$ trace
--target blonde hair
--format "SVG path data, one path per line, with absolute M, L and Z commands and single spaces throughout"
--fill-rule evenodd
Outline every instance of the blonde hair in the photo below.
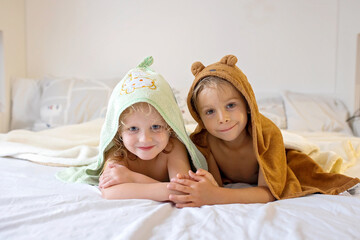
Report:
M 116 157 L 118 161 L 119 160 L 124 160 L 122 159 L 128 158 L 129 160 L 133 160 L 137 159 L 137 156 L 127 150 L 124 146 L 121 136 L 125 126 L 124 121 L 126 118 L 135 112 L 140 112 L 144 113 L 148 116 L 149 115 L 154 111 L 158 111 L 150 104 L 145 102 L 138 102 L 125 109 L 122 113 L 119 118 L 119 125 L 118 130 L 115 136 L 114 137 L 113 141 L 115 145 L 116 149 L 114 153 L 114 157 Z M 176 137 L 175 133 L 168 124 L 164 121 L 166 125 L 165 127 L 166 131 L 168 131 L 170 137 Z M 169 151 L 163 150 L 164 153 L 170 153 L 172 149 L 172 144 L 171 147 Z
M 216 76 L 207 76 L 198 82 L 193 91 L 193 94 L 191 98 L 191 104 L 197 115 L 200 117 L 198 111 L 196 102 L 199 95 L 205 88 L 217 88 L 226 85 L 233 87 L 234 87 L 231 83 L 226 80 Z

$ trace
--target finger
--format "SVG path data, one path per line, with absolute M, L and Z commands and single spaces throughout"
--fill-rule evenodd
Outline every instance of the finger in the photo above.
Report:
M 177 173 L 176 176 L 177 178 L 182 179 L 188 179 L 189 178 L 187 174 L 185 174 Z
M 195 174 L 197 173 L 190 172 L 192 173 L 189 172 L 191 178 L 195 179 L 194 180 L 199 182 L 200 181 L 204 179 L 204 177 L 200 175 Z
M 182 195 L 170 194 L 169 196 L 169 200 L 170 200 L 175 203 L 178 204 L 178 203 L 180 204 L 181 203 L 182 204 L 191 202 L 191 196 L 189 195 Z
M 110 180 L 108 181 L 103 184 L 102 183 L 102 188 L 107 188 L 112 186 L 116 184 L 115 183 L 113 180 Z
M 178 192 L 188 193 L 192 192 L 192 189 L 190 187 L 182 185 L 177 183 L 172 182 L 168 184 L 167 183 L 167 187 L 169 190 L 180 191 Z
M 176 203 L 175 206 L 177 208 L 193 207 L 198 207 L 195 203 L 191 202 L 187 203 Z
M 205 176 L 208 172 L 206 170 L 199 168 L 196 172 L 197 175 Z
M 101 175 L 99 179 L 99 185 L 100 185 L 104 182 L 105 176 L 103 175 Z
M 171 183 L 176 183 L 190 187 L 194 182 L 193 180 L 187 179 L 172 178 L 171 181 Z
M 111 177 L 107 176 L 104 176 L 99 182 L 99 186 L 101 186 L 105 184 L 107 182 L 111 180 Z

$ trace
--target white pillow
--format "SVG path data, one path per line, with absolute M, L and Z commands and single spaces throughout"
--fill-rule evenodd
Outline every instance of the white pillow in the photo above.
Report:
M 351 127 L 354 135 L 360 137 L 360 109 L 358 109 L 347 121 Z
M 183 119 L 184 119 L 184 123 L 186 126 L 189 125 L 197 125 L 197 123 L 192 117 L 188 109 L 187 104 L 187 91 L 181 90 L 176 88 L 172 88 L 174 94 L 178 105 L 182 113 Z
M 40 80 L 36 79 L 24 78 L 16 78 L 12 79 L 11 90 L 11 121 L 10 128 L 11 130 L 20 128 L 25 129 L 31 129 L 36 121 L 40 118 L 40 109 L 41 87 Z
M 33 130 L 40 130 L 68 124 L 76 124 L 92 120 L 101 117 L 105 117 L 108 100 L 114 87 L 121 79 L 94 80 L 90 79 L 62 78 L 49 78 L 42 81 L 42 93 L 40 105 L 40 117 L 34 125 Z
M 281 99 L 281 96 L 277 97 L 269 97 L 259 98 L 259 100 L 257 100 L 258 107 L 260 112 L 275 123 L 280 129 L 285 129 L 287 128 L 287 124 L 285 110 L 282 98 Z
M 303 131 L 318 131 L 341 132 L 352 134 L 350 127 L 346 121 L 349 114 L 347 109 L 341 100 L 328 96 L 309 94 L 305 94 L 286 91 L 282 94 L 284 102 L 287 119 L 287 126 L 288 130 Z

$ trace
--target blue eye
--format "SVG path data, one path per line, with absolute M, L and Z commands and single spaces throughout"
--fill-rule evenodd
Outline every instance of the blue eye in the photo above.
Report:
M 210 115 L 214 113 L 215 111 L 212 109 L 210 109 L 205 112 L 206 115 Z
M 234 103 L 229 103 L 226 107 L 227 109 L 231 109 L 235 107 L 237 105 Z
M 127 129 L 131 132 L 135 132 L 139 130 L 139 128 L 134 126 L 130 127 Z
M 161 131 L 163 128 L 163 126 L 159 125 L 155 125 L 157 124 L 151 126 L 151 130 L 152 130 L 156 132 Z

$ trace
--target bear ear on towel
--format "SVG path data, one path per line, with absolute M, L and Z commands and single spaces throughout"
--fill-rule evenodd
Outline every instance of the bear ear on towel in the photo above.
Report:
M 237 64 L 237 60 L 236 56 L 232 55 L 227 55 L 223 57 L 220 61 L 220 63 L 226 64 L 230 66 L 235 66 L 236 62 Z
M 200 62 L 196 62 L 192 64 L 191 70 L 194 76 L 196 76 L 206 67 Z

